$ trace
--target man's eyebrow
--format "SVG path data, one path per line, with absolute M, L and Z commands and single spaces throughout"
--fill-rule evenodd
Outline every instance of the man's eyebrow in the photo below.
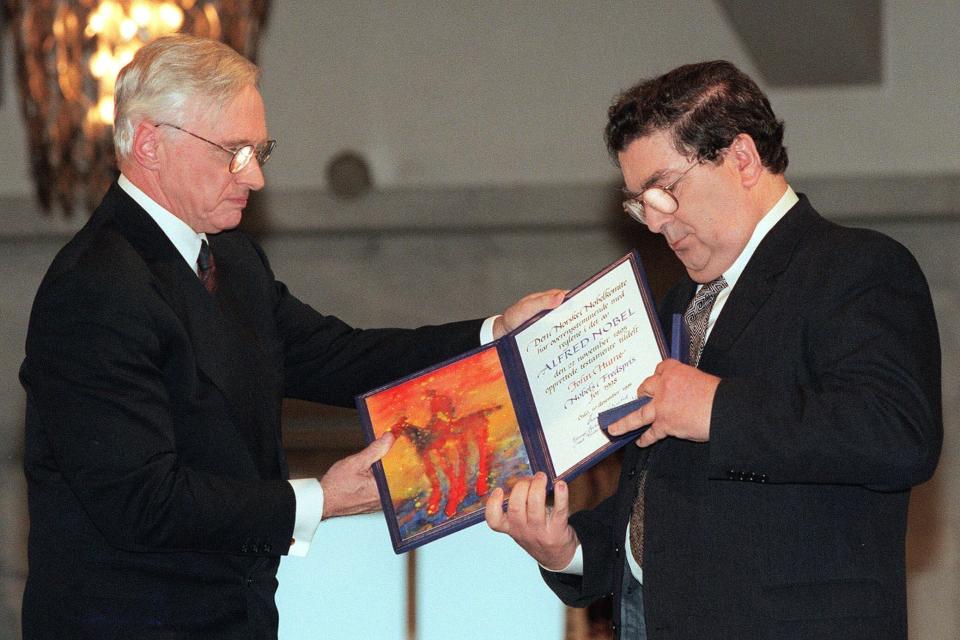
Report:
M 668 174 L 671 170 L 665 170 L 661 169 L 651 174 L 641 186 L 640 191 L 636 192 L 623 189 L 629 196 L 639 196 L 641 192 L 659 184 L 662 184 L 664 176 Z
M 230 148 L 237 149 L 247 145 L 253 145 L 255 146 L 259 143 L 256 141 L 250 140 L 243 138 L 234 138 L 226 140 L 222 144 L 222 146 Z

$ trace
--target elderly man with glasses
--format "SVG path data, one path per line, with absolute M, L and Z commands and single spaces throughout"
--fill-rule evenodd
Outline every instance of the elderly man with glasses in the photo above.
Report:
M 23 603 L 24 639 L 269 639 L 277 636 L 276 572 L 281 554 L 304 554 L 322 518 L 372 511 L 380 506 L 370 468 L 392 445 L 389 435 L 334 465 L 322 479 L 288 481 L 280 427 L 280 403 L 284 396 L 352 407 L 354 395 L 498 337 L 539 310 L 560 302 L 562 291 L 528 296 L 495 318 L 414 329 L 357 330 L 300 302 L 274 276 L 262 249 L 237 228 L 250 193 L 264 187 L 263 168 L 276 144 L 268 135 L 256 67 L 224 44 L 188 36 L 169 36 L 143 47 L 117 79 L 115 141 L 121 174 L 83 229 L 60 251 L 43 280 L 32 311 L 21 378 L 27 393 L 25 465 L 30 515 L 29 572 Z
M 541 564 L 546 582 L 568 604 L 580 607 L 613 595 L 613 621 L 620 639 L 726 640 L 746 638 L 899 639 L 906 638 L 905 535 L 909 489 L 931 477 L 940 454 L 942 430 L 938 331 L 927 284 L 914 258 L 901 245 L 875 232 L 840 227 L 825 220 L 787 184 L 783 128 L 757 84 L 730 63 L 719 61 L 683 66 L 625 91 L 610 108 L 605 138 L 625 181 L 624 211 L 651 231 L 662 235 L 688 274 L 668 293 L 659 310 L 665 327 L 673 314 L 682 313 L 691 337 L 686 361 L 665 360 L 637 390 L 651 401 L 609 428 L 616 436 L 650 425 L 626 451 L 617 492 L 596 509 L 568 515 L 567 486 L 557 483 L 553 507 L 545 507 L 546 478 L 539 476 L 514 487 L 506 514 L 499 509 L 499 489 L 488 500 L 487 519 L 493 529 L 508 533 Z

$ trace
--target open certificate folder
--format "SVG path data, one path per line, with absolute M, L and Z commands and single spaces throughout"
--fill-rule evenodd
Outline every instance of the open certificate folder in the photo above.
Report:
M 397 439 L 390 452 L 373 468 L 395 552 L 403 552 L 482 520 L 485 497 L 498 485 L 508 492 L 519 479 L 543 470 L 552 484 L 559 478 L 568 481 L 637 437 L 610 438 L 598 426 L 598 413 L 636 399 L 636 388 L 666 356 L 666 347 L 643 268 L 636 252 L 631 252 L 570 292 L 558 308 L 542 313 L 501 339 L 413 375 L 357 397 L 362 427 L 368 442 L 391 430 Z

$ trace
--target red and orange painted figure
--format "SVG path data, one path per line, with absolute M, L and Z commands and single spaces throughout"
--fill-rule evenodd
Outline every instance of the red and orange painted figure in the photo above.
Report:
M 471 446 L 476 447 L 478 463 L 475 488 L 477 496 L 484 496 L 489 490 L 488 480 L 490 459 L 488 444 L 488 416 L 502 408 L 498 405 L 471 412 L 461 417 L 456 416 L 456 407 L 450 397 L 430 390 L 428 394 L 431 417 L 425 427 L 409 422 L 406 416 L 401 416 L 390 429 L 396 438 L 407 437 L 414 446 L 422 462 L 424 472 L 431 486 L 431 492 L 427 502 L 426 512 L 429 517 L 439 513 L 443 493 L 440 472 L 447 478 L 448 491 L 444 513 L 448 518 L 454 516 L 468 493 L 467 487 Z

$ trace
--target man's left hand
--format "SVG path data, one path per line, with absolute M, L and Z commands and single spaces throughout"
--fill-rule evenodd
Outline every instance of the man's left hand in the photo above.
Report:
M 547 291 L 534 293 L 525 296 L 505 310 L 503 314 L 494 320 L 493 333 L 494 339 L 498 339 L 515 329 L 541 311 L 557 307 L 563 301 L 566 291 L 559 289 L 552 289 Z
M 608 432 L 612 435 L 620 435 L 647 425 L 652 425 L 636 442 L 637 446 L 645 447 L 669 436 L 697 442 L 709 441 L 711 412 L 714 396 L 721 378 L 706 373 L 694 367 L 669 359 L 658 364 L 653 375 L 645 379 L 638 388 L 638 397 L 649 396 L 652 400 L 639 409 L 611 425 Z

